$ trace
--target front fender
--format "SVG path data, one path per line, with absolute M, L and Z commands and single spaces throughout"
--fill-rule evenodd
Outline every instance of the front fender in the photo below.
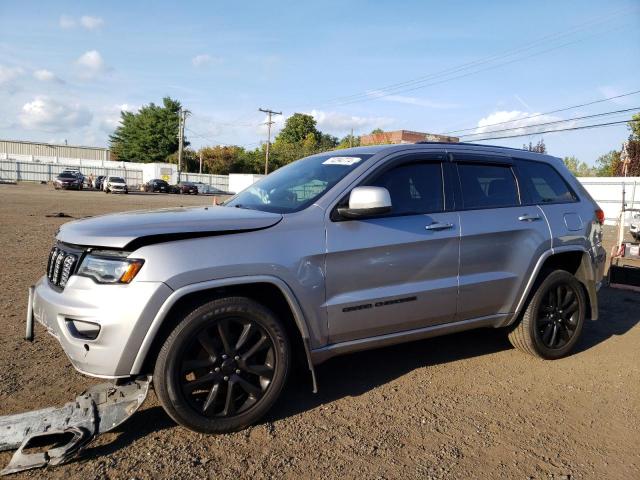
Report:
M 227 278 L 201 282 L 184 286 L 174 291 L 165 301 L 154 318 L 144 338 L 131 369 L 131 375 L 137 375 L 141 372 L 146 358 L 162 325 L 171 309 L 176 303 L 186 295 L 201 291 L 225 287 L 261 283 L 269 283 L 278 288 L 284 296 L 291 310 L 296 325 L 302 338 L 309 369 L 311 373 L 314 392 L 317 392 L 317 385 L 314 367 L 311 358 L 309 339 L 309 331 L 300 306 L 293 292 L 287 284 L 280 278 L 268 275 L 258 275 L 256 276 L 246 276 Z

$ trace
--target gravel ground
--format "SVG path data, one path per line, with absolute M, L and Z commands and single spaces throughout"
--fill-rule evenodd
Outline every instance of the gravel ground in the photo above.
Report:
M 282 398 L 263 423 L 233 435 L 205 436 L 177 427 L 162 410 L 152 392 L 141 410 L 115 432 L 100 436 L 80 458 L 64 466 L 21 474 L 14 478 L 284 478 L 469 478 L 473 477 L 544 478 L 640 478 L 640 294 L 606 288 L 600 292 L 601 320 L 587 323 L 575 354 L 554 362 L 538 360 L 513 350 L 501 331 L 488 330 L 475 331 L 336 358 L 317 368 L 321 392 L 313 394 L 306 376 L 299 374 L 291 380 Z M 66 403 L 95 381 L 76 373 L 55 340 L 38 325 L 34 344 L 23 341 L 27 287 L 42 275 L 55 232 L 69 218 L 49 218 L 47 214 L 62 212 L 77 218 L 108 212 L 179 205 L 210 204 L 212 198 L 137 194 L 115 196 L 94 192 L 56 191 L 45 185 L 0 185 L 0 239 L 4 261 L 0 273 L 0 415 Z M 8 463 L 10 452 L 0 453 L 0 464 Z M 613 239 L 613 231 L 607 230 L 607 239 Z

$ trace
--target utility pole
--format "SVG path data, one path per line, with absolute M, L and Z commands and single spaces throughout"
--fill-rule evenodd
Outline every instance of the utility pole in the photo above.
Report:
M 179 111 L 179 123 L 178 138 L 179 142 L 178 157 L 178 161 L 177 180 L 179 184 L 181 180 L 182 161 L 183 149 L 184 145 L 184 133 L 186 118 L 190 113 L 190 111 L 182 108 Z
M 269 174 L 268 173 L 269 154 L 270 148 L 270 141 L 271 127 L 275 122 L 272 121 L 272 115 L 282 115 L 282 112 L 276 112 L 269 109 L 265 109 L 259 108 L 258 110 L 264 113 L 268 113 L 268 121 L 265 123 L 268 127 L 268 139 L 266 147 L 265 164 L 265 175 Z
M 202 161 L 203 163 L 202 149 L 200 149 L 199 156 L 199 173 L 202 174 Z
M 351 128 L 350 141 L 349 139 L 350 147 L 353 147 L 353 128 Z

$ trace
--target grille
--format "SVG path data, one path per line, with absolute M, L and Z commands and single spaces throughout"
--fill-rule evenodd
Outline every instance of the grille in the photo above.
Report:
M 78 261 L 78 256 L 73 253 L 67 252 L 56 246 L 50 251 L 47 268 L 47 276 L 51 284 L 60 288 L 64 288 L 69 278 L 75 271 Z

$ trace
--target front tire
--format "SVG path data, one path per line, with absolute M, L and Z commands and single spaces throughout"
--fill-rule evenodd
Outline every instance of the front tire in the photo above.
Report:
M 545 359 L 555 359 L 567 356 L 578 340 L 585 320 L 587 304 L 584 289 L 579 281 L 569 272 L 562 270 L 557 270 L 552 272 L 537 286 L 526 307 L 521 319 L 509 333 L 508 338 L 514 347 L 526 353 Z
M 181 425 L 193 430 L 205 433 L 225 433 L 243 429 L 259 420 L 272 406 L 280 395 L 290 369 L 291 349 L 285 329 L 275 315 L 263 305 L 245 297 L 230 297 L 211 301 L 197 308 L 185 317 L 171 333 L 160 350 L 156 363 L 153 377 L 157 396 L 169 416 Z

